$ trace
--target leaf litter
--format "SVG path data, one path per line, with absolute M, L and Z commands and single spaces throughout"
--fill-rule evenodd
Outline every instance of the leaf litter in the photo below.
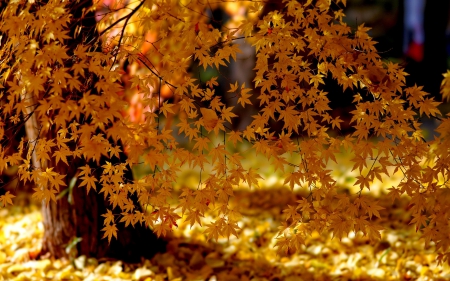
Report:
M 264 188 L 254 191 L 242 189 L 236 192 L 236 204 L 242 205 L 242 216 L 239 226 L 241 228 L 239 238 L 233 237 L 229 239 L 220 238 L 216 241 L 207 243 L 201 226 L 190 227 L 185 223 L 171 233 L 166 252 L 158 254 L 150 260 L 144 260 L 138 264 L 129 264 L 116 260 L 99 260 L 82 256 L 69 260 L 48 258 L 36 260 L 43 234 L 43 228 L 39 206 L 28 203 L 23 203 L 20 194 L 13 207 L 0 209 L 0 280 L 143 280 L 147 281 L 160 280 L 255 280 L 434 280 L 448 280 L 450 276 L 450 266 L 437 264 L 433 243 L 427 247 L 414 228 L 408 224 L 411 219 L 406 200 L 397 200 L 395 205 L 388 203 L 382 204 L 385 209 L 380 223 L 384 228 L 381 240 L 374 244 L 361 235 L 352 233 L 347 237 L 340 240 L 316 232 L 305 241 L 305 245 L 295 254 L 289 253 L 279 254 L 274 247 L 279 225 L 283 218 L 282 209 L 299 196 L 291 193 L 287 188 Z M 389 202 L 388 198 L 380 198 L 380 202 Z

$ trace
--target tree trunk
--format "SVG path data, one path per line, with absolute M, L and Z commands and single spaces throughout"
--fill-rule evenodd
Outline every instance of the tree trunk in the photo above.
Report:
M 72 194 L 73 201 L 69 202 L 69 196 L 64 196 L 55 202 L 51 202 L 48 206 L 42 205 L 42 212 L 44 228 L 44 237 L 42 243 L 42 252 L 48 252 L 55 257 L 66 257 L 69 253 L 68 244 L 76 238 L 81 238 L 81 240 L 76 246 L 77 254 L 90 256 L 101 257 L 105 255 L 107 246 L 107 241 L 101 239 L 102 220 L 100 216 L 105 209 L 103 198 L 94 192 L 87 194 L 84 188 L 80 188 L 74 187 Z
M 125 228 L 123 223 L 118 223 L 118 239 L 112 239 L 110 246 L 107 239 L 102 239 L 103 217 L 100 216 L 107 212 L 108 203 L 103 196 L 92 190 L 87 194 L 85 187 L 79 188 L 76 183 L 73 187 L 68 184 L 76 175 L 78 168 L 87 164 L 81 160 L 72 161 L 69 167 L 61 162 L 55 165 L 54 161 L 46 163 L 40 163 L 34 156 L 33 163 L 35 168 L 53 167 L 55 172 L 66 175 L 65 179 L 69 191 L 55 202 L 51 201 L 48 205 L 43 204 L 42 209 L 44 232 L 41 254 L 49 253 L 56 258 L 67 257 L 74 254 L 100 258 L 106 257 L 115 258 L 131 262 L 138 262 L 142 257 L 149 258 L 159 251 L 165 250 L 165 242 L 156 238 L 156 236 L 149 228 L 136 224 L 134 228 L 130 226 Z M 72 29 L 69 35 L 76 39 L 70 39 L 66 46 L 75 49 L 79 43 L 94 42 L 97 36 L 94 12 L 89 13 L 82 20 L 82 11 L 91 7 L 92 0 L 74 1 L 69 12 L 73 15 Z M 43 136 L 38 136 L 38 124 L 31 123 L 26 125 L 26 130 L 30 141 Z M 83 27 L 81 33 L 83 39 L 74 37 L 75 30 L 81 23 Z M 46 136 L 51 139 L 56 136 L 56 132 L 49 132 L 54 136 Z M 131 171 L 128 171 L 127 179 L 132 179 Z M 36 122 L 35 118 L 31 118 L 26 122 Z M 120 159 L 124 161 L 126 156 L 122 154 Z M 141 209 L 135 199 L 137 210 Z
M 119 233 L 117 239 L 112 239 L 109 246 L 107 239 L 102 239 L 103 217 L 100 216 L 107 212 L 107 204 L 103 196 L 92 190 L 87 194 L 85 188 L 74 187 L 71 192 L 71 195 L 67 194 L 55 202 L 50 202 L 48 206 L 42 205 L 42 212 L 44 228 L 44 237 L 42 243 L 42 253 L 49 253 L 54 257 L 60 258 L 69 256 L 73 254 L 83 255 L 100 258 L 106 257 L 119 259 L 130 262 L 139 262 L 141 257 L 150 258 L 157 252 L 164 250 L 165 246 L 165 242 L 156 238 L 154 233 L 149 228 L 136 224 L 134 228 L 130 226 L 125 228 L 123 223 L 118 224 Z M 76 251 L 70 251 L 70 243 L 80 238 L 82 239 L 75 246 Z M 59 165 L 54 169 L 58 172 L 64 174 L 63 167 Z M 69 176 L 72 169 L 76 169 L 79 163 L 67 171 Z M 67 181 L 71 181 L 68 177 Z

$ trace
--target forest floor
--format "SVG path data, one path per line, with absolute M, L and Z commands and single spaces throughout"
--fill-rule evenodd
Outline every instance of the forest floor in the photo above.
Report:
M 278 254 L 275 246 L 279 227 L 284 220 L 283 210 L 303 196 L 309 195 L 301 188 L 294 192 L 283 185 L 282 175 L 278 174 L 267 165 L 259 169 L 265 179 L 258 188 L 249 189 L 245 187 L 235 191 L 234 204 L 240 207 L 242 218 L 239 224 L 239 236 L 207 243 L 203 228 L 197 225 L 191 228 L 182 222 L 170 235 L 166 252 L 158 254 L 150 260 L 144 260 L 139 264 L 129 264 L 116 260 L 98 260 L 82 256 L 67 260 L 36 259 L 43 234 L 40 207 L 36 204 L 30 203 L 29 194 L 17 194 L 12 207 L 0 208 L 0 280 L 126 280 L 157 281 L 206 280 L 212 281 L 255 280 L 286 281 L 307 280 L 450 280 L 450 268 L 447 264 L 438 265 L 436 261 L 437 256 L 433 242 L 427 247 L 414 226 L 409 224 L 412 218 L 408 198 L 404 197 L 393 202 L 385 194 L 385 187 L 398 184 L 403 175 L 391 173 L 390 177 L 382 182 L 374 182 L 367 194 L 376 198 L 384 209 L 380 211 L 381 218 L 377 222 L 385 228 L 381 232 L 381 240 L 374 243 L 358 234 L 350 233 L 348 238 L 337 239 L 328 234 L 315 233 L 306 239 L 304 247 L 296 253 Z M 338 159 L 339 165 L 333 164 L 329 167 L 338 186 L 351 194 L 356 194 L 354 183 L 357 171 L 352 171 L 349 154 L 342 154 Z M 185 185 L 197 186 L 198 176 L 194 171 L 187 169 L 180 174 L 180 181 Z M 246 156 L 247 166 L 255 166 L 265 160 Z M 135 176 L 139 177 L 149 171 L 135 171 Z
M 241 229 L 239 238 L 221 239 L 214 243 L 206 243 L 201 227 L 181 226 L 172 233 L 166 252 L 158 254 L 151 260 L 146 260 L 139 264 L 126 264 L 121 261 L 100 261 L 82 256 L 72 260 L 32 259 L 38 251 L 43 232 L 39 207 L 28 203 L 19 197 L 11 208 L 0 209 L 0 280 L 197 280 L 372 280 L 450 280 L 450 268 L 446 265 L 437 265 L 433 245 L 426 248 L 424 242 L 414 228 L 408 224 L 411 219 L 406 200 L 397 200 L 394 206 L 390 200 L 381 195 L 380 202 L 385 202 L 380 222 L 384 227 L 381 240 L 373 244 L 361 236 L 352 234 L 342 240 L 332 239 L 330 235 L 322 235 L 315 233 L 307 239 L 305 246 L 297 254 L 278 255 L 274 246 L 279 225 L 282 220 L 282 210 L 297 198 L 286 188 L 263 188 L 255 191 L 243 190 L 236 192 L 236 200 L 242 208 L 243 217 L 240 225 Z

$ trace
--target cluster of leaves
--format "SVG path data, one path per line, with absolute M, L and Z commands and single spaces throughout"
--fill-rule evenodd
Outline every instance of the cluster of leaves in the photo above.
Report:
M 117 223 L 149 225 L 159 235 L 165 235 L 183 216 L 189 224 L 202 224 L 205 211 L 212 210 L 217 218 L 205 226 L 208 238 L 238 235 L 239 210 L 227 204 L 235 188 L 246 182 L 249 187 L 257 186 L 261 177 L 256 169 L 241 165 L 241 156 L 231 148 L 242 142 L 251 142 L 255 153 L 265 155 L 269 162 L 285 174 L 285 184 L 291 187 L 302 186 L 310 189 L 311 195 L 286 208 L 286 223 L 280 231 L 277 244 L 280 250 L 299 249 L 310 233 L 330 231 L 339 239 L 352 231 L 360 232 L 372 239 L 379 239 L 381 228 L 376 222 L 381 206 L 361 193 L 375 181 L 389 176 L 388 167 L 405 175 L 399 184 L 389 189 L 393 199 L 405 194 L 410 195 L 416 229 L 422 229 L 424 240 L 436 242 L 440 260 L 450 260 L 449 217 L 449 172 L 450 118 L 439 118 L 438 104 L 417 86 L 405 88 L 405 72 L 398 64 L 382 61 L 364 24 L 353 30 L 342 21 L 344 0 L 284 1 L 284 9 L 261 15 L 265 2 L 245 3 L 249 16 L 236 28 L 215 29 L 208 24 L 206 11 L 226 3 L 205 4 L 201 1 L 138 1 L 125 6 L 112 7 L 100 20 L 98 28 L 104 39 L 101 52 L 96 42 L 79 40 L 72 54 L 65 44 L 77 35 L 67 34 L 71 20 L 66 1 L 52 0 L 42 6 L 14 0 L 3 10 L 0 31 L 6 37 L 0 50 L 1 95 L 0 138 L 0 172 L 11 166 L 18 166 L 19 180 L 36 185 L 34 197 L 49 203 L 66 183 L 62 174 L 52 168 L 58 165 L 69 165 L 69 160 L 82 159 L 86 164 L 99 163 L 100 158 L 110 159 L 93 170 L 91 164 L 79 168 L 80 186 L 96 190 L 109 199 L 112 209 L 119 208 L 122 215 L 105 214 L 105 237 L 117 236 Z M 204 67 L 228 66 L 239 51 L 235 40 L 243 37 L 256 48 L 255 88 L 231 82 L 225 97 L 216 93 L 217 77 L 203 82 L 193 78 L 188 68 L 194 63 Z M 342 119 L 330 115 L 329 99 L 323 89 L 324 77 L 332 77 L 342 88 L 354 94 L 352 120 L 355 131 L 351 135 L 337 136 Z M 145 112 L 145 122 L 135 123 L 120 114 L 128 102 L 120 93 L 121 83 L 120 66 L 126 60 L 143 68 L 140 73 L 130 78 L 131 86 L 143 95 L 143 107 L 153 109 Z M 350 195 L 336 193 L 336 183 L 326 165 L 343 149 L 354 151 L 353 168 L 359 171 L 356 184 L 362 192 Z M 173 187 L 182 164 L 199 172 L 198 186 L 183 189 L 176 206 L 172 204 Z M 427 143 L 421 136 L 419 118 L 422 114 L 442 119 L 435 140 Z M 259 111 L 245 131 L 232 130 L 231 125 L 237 116 L 236 109 L 257 106 Z M 38 134 L 23 139 L 17 149 L 8 145 L 8 131 L 28 122 Z M 140 180 L 130 181 L 124 178 L 124 172 L 142 161 L 154 171 Z M 192 149 L 187 149 L 177 141 L 170 127 L 163 127 L 161 120 L 177 114 L 178 134 L 193 143 Z M 163 86 L 169 87 L 175 96 L 171 101 L 163 101 L 160 95 Z M 139 201 L 149 212 L 138 211 L 129 197 L 136 193 Z M 227 106 L 226 95 L 238 98 L 235 106 Z M 129 158 L 123 163 L 117 160 L 124 147 Z M 154 42 L 147 41 L 149 29 L 157 35 Z M 277 122 L 282 124 L 282 131 L 275 131 L 270 125 Z M 298 155 L 299 162 L 289 162 L 289 155 Z M 11 202 L 8 194 L 0 197 L 1 202 Z M 448 79 L 443 81 L 444 93 L 448 94 Z

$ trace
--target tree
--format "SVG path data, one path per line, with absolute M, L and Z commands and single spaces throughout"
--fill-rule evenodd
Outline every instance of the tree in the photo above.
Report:
M 448 216 L 448 178 L 450 118 L 441 118 L 436 102 L 417 86 L 405 88 L 405 73 L 399 64 L 382 60 L 364 24 L 352 31 L 342 20 L 345 0 L 283 1 L 285 8 L 261 14 L 265 2 L 242 2 L 249 15 L 236 27 L 224 26 L 220 30 L 208 24 L 209 17 L 206 11 L 228 3 L 204 3 L 200 1 L 139 1 L 125 5 L 110 6 L 97 25 L 101 40 L 83 38 L 86 33 L 76 20 L 85 18 L 90 9 L 82 10 L 81 15 L 72 17 L 65 11 L 76 10 L 56 0 L 43 4 L 8 3 L 2 14 L 2 32 L 5 36 L 1 51 L 3 92 L 1 139 L 6 139 L 5 128 L 26 124 L 36 117 L 37 134 L 23 139 L 18 149 L 1 146 L 0 170 L 17 164 L 20 180 L 35 184 L 34 197 L 43 201 L 43 209 L 48 210 L 68 194 L 79 197 L 87 191 L 86 198 L 99 195 L 108 202 L 102 227 L 103 235 L 110 243 L 126 235 L 118 230 L 119 226 L 151 227 L 158 236 L 168 234 L 178 223 L 201 224 L 207 211 L 216 219 L 205 226 L 208 239 L 239 234 L 239 210 L 229 204 L 234 189 L 243 183 L 255 188 L 261 178 L 256 168 L 243 166 L 237 145 L 249 141 L 255 153 L 264 155 L 272 166 L 284 173 L 286 185 L 293 189 L 299 186 L 310 190 L 310 196 L 285 209 L 286 223 L 280 232 L 277 245 L 280 250 L 298 249 L 305 237 L 315 231 L 328 231 L 340 239 L 351 231 L 360 232 L 374 240 L 379 239 L 381 227 L 377 223 L 381 207 L 362 191 L 369 190 L 372 183 L 390 175 L 389 166 L 405 175 L 400 183 L 388 190 L 394 199 L 404 194 L 410 197 L 414 217 L 411 221 L 427 241 L 436 241 L 441 261 L 449 261 Z M 216 92 L 217 76 L 206 80 L 194 78 L 189 71 L 191 65 L 213 68 L 227 67 L 239 51 L 236 39 L 246 38 L 256 49 L 254 86 L 230 81 L 228 93 L 223 96 Z M 331 76 L 343 89 L 352 92 L 354 109 L 351 113 L 354 133 L 340 136 L 341 119 L 330 115 L 329 99 L 323 89 L 326 76 Z M 361 189 L 357 194 L 340 194 L 327 166 L 341 150 L 352 151 L 353 169 L 358 171 L 355 184 Z M 126 65 L 139 68 L 139 72 L 132 73 L 129 90 L 141 93 L 145 119 L 134 123 L 122 112 L 128 103 L 122 88 L 121 71 Z M 439 137 L 428 143 L 421 136 L 419 118 L 424 115 L 440 118 Z M 173 188 L 182 165 L 198 171 L 198 186 L 183 188 L 180 194 Z M 245 130 L 233 130 L 231 125 L 240 111 L 251 106 L 259 109 Z M 151 173 L 133 181 L 128 174 L 132 166 L 144 163 L 151 168 Z M 448 73 L 443 83 L 443 97 L 449 98 L 449 86 Z M 237 104 L 228 107 L 225 98 L 237 96 Z M 12 194 L 8 192 L 0 198 L 4 204 L 11 202 Z M 173 98 L 162 99 L 164 89 L 173 93 Z M 176 123 L 177 132 L 172 131 L 171 120 Z M 188 140 L 182 144 L 175 135 Z M 59 215 L 67 209 L 60 209 L 53 212 Z
M 43 204 L 42 209 L 45 232 L 42 248 L 43 253 L 49 252 L 56 257 L 78 254 L 100 257 L 107 256 L 133 261 L 139 261 L 140 256 L 149 257 L 164 247 L 164 241 L 156 241 L 154 234 L 147 228 L 139 227 L 135 229 L 121 227 L 125 234 L 121 240 L 114 242 L 109 247 L 107 241 L 102 239 L 103 222 L 101 215 L 107 212 L 107 202 L 103 196 L 95 192 L 89 192 L 73 187 L 76 185 L 83 186 L 85 182 L 77 183 L 78 167 L 86 164 L 84 172 L 87 168 L 90 158 L 68 160 L 68 151 L 74 151 L 78 148 L 74 139 L 65 137 L 67 132 L 56 130 L 52 119 L 55 115 L 72 112 L 79 118 L 89 118 L 89 114 L 76 110 L 77 102 L 83 98 L 83 93 L 91 91 L 92 97 L 100 95 L 94 85 L 101 82 L 100 75 L 94 65 L 89 62 L 87 51 L 101 54 L 99 37 L 95 28 L 96 24 L 91 1 L 84 0 L 67 6 L 59 1 L 38 4 L 22 3 L 10 4 L 4 8 L 2 15 L 5 21 L 2 31 L 4 38 L 3 56 L 6 60 L 2 67 L 2 77 L 8 86 L 9 97 L 13 97 L 25 107 L 15 113 L 20 115 L 21 120 L 6 123 L 6 128 L 10 133 L 8 137 L 18 128 L 25 126 L 28 142 L 28 151 L 25 164 L 19 168 L 30 172 L 29 176 L 21 178 L 25 182 L 31 180 L 35 183 L 34 196 L 41 200 L 54 199 Z M 118 148 L 114 154 L 117 159 L 112 159 L 112 163 L 126 159 Z M 76 119 L 73 115 L 67 117 L 73 128 L 77 128 Z M 95 171 L 95 164 L 106 162 L 101 155 L 91 165 Z M 8 140 L 2 149 L 12 149 L 14 144 Z M 130 171 L 123 171 L 124 179 L 132 180 Z M 38 104 L 45 104 L 49 108 L 40 113 Z M 137 211 L 141 209 L 135 199 L 127 203 L 133 204 Z M 8 112 L 8 105 L 3 101 L 3 109 Z M 12 85 L 18 86 L 13 94 L 11 89 Z M 91 43 L 84 48 L 85 41 Z M 62 174 L 66 176 L 67 182 L 63 179 Z M 101 57 L 96 63 L 102 63 Z M 106 109 L 110 106 L 100 107 Z M 54 138 L 61 140 L 55 142 Z

